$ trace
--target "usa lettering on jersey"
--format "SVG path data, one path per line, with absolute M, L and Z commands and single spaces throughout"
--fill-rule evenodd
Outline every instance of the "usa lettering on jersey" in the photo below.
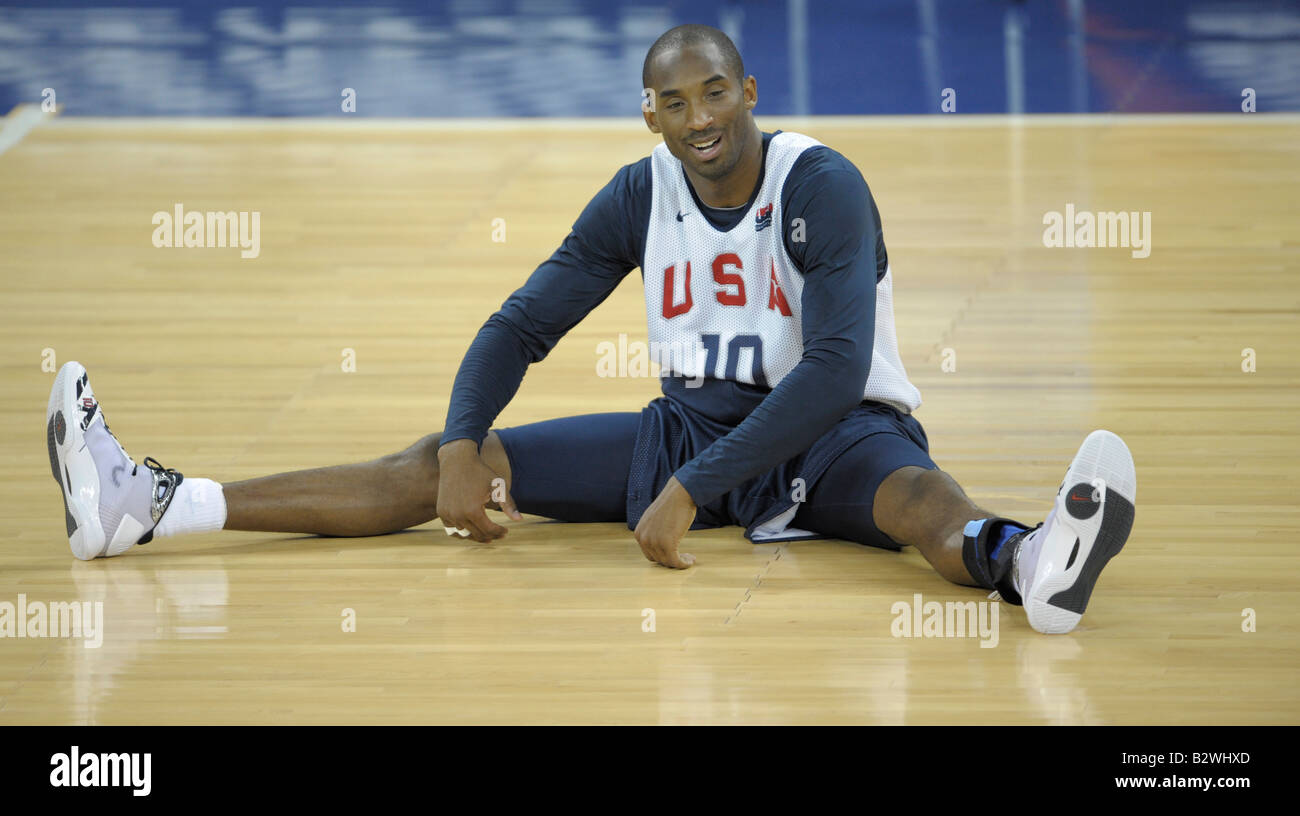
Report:
M 749 213 L 730 230 L 717 230 L 697 210 L 680 162 L 661 144 L 652 154 L 653 196 L 643 267 L 648 331 L 651 348 L 661 350 L 656 359 L 664 376 L 725 379 L 772 388 L 803 358 L 801 299 L 804 278 L 785 249 L 781 193 L 793 166 L 804 151 L 822 144 L 800 133 L 778 133 L 768 144 L 764 180 Z M 892 279 L 889 271 L 877 285 L 876 332 L 871 373 L 864 389 L 864 397 L 881 400 L 908 413 L 920 404 L 919 392 L 909 383 L 897 353 L 892 310 Z

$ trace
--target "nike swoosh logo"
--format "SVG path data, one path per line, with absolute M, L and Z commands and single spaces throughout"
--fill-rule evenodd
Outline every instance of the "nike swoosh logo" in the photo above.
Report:
M 679 222 L 683 222 L 684 218 L 688 213 L 680 212 L 680 210 L 676 217 Z

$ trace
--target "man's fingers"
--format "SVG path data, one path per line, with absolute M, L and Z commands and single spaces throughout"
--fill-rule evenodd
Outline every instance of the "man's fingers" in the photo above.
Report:
M 637 542 L 639 543 L 644 557 L 649 561 L 653 563 L 657 563 L 657 557 L 647 543 Z
M 481 543 L 488 543 L 492 541 L 494 537 L 484 530 L 474 519 L 468 517 L 462 522 L 461 527 L 469 531 L 472 539 Z
M 471 514 L 467 520 L 479 531 L 490 539 L 494 539 L 504 537 L 508 532 L 506 528 L 498 525 L 489 518 L 484 507 L 478 507 Z
M 679 555 L 676 551 L 671 551 L 666 559 L 660 562 L 664 565 L 676 569 L 685 569 L 690 567 L 694 562 L 694 556 L 687 554 L 683 554 Z
M 460 531 L 464 531 L 471 538 L 482 543 L 490 541 L 492 537 L 485 533 L 477 523 L 470 516 L 458 517 L 450 513 L 439 515 L 439 520 L 445 528 L 449 530 L 449 535 L 464 538 Z
M 522 516 L 517 507 L 511 495 L 507 492 L 501 505 L 501 509 L 513 520 L 517 521 L 522 520 Z
M 678 569 L 685 569 L 693 565 L 695 559 L 693 555 L 687 554 L 679 554 L 675 544 L 653 544 L 649 547 L 643 546 L 643 551 L 649 560 L 669 568 Z
M 643 554 L 647 560 L 653 563 L 662 564 L 664 556 L 662 549 L 656 541 L 647 535 L 641 535 L 636 537 Z
M 482 532 L 476 529 L 468 519 L 456 519 L 448 520 L 444 518 L 441 520 L 444 528 L 448 530 L 448 535 L 461 538 L 467 537 L 480 541 L 484 540 Z
M 459 528 L 460 525 L 451 520 L 449 513 L 443 512 L 438 512 L 437 521 L 446 529 Z

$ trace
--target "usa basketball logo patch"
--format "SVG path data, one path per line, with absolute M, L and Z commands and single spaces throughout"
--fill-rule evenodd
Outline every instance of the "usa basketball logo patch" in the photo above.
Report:
M 769 204 L 765 207 L 760 208 L 755 218 L 755 231 L 760 232 L 767 227 L 771 226 L 772 222 L 772 216 L 773 204 Z

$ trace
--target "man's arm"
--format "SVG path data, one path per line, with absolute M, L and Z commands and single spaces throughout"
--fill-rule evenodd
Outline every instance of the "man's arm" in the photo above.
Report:
M 806 243 L 786 243 L 805 278 L 801 301 L 804 349 L 802 358 L 743 422 L 677 471 L 675 477 L 697 506 L 709 502 L 734 487 L 802 453 L 863 399 L 863 390 L 870 371 L 875 328 L 878 224 L 865 180 L 848 161 L 831 152 L 816 159 L 821 170 L 792 190 L 786 224 L 803 217 Z
M 648 160 L 623 167 L 587 206 L 562 244 L 483 326 L 466 352 L 454 382 L 448 414 L 441 445 L 464 438 L 480 445 L 492 423 L 517 392 L 528 365 L 542 360 L 565 333 L 608 297 L 630 270 L 639 266 L 648 214 L 648 197 L 649 168 Z
M 545 358 L 558 341 L 614 290 L 628 270 L 597 256 L 572 232 L 560 247 L 484 324 L 467 350 L 454 381 L 448 415 L 441 444 L 467 438 L 479 446 L 492 423 L 517 392 L 528 366 Z
M 490 500 L 495 473 L 482 461 L 479 449 L 493 421 L 514 396 L 529 365 L 544 358 L 564 334 L 606 299 L 628 272 L 640 264 L 648 213 L 649 161 L 626 166 L 591 200 L 560 247 L 483 325 L 463 359 L 454 382 L 447 420 L 439 447 L 438 515 L 446 526 L 464 529 L 476 540 L 485 541 L 505 535 L 506 529 L 488 520 L 483 506 Z M 508 496 L 501 506 L 514 518 L 519 516 Z

